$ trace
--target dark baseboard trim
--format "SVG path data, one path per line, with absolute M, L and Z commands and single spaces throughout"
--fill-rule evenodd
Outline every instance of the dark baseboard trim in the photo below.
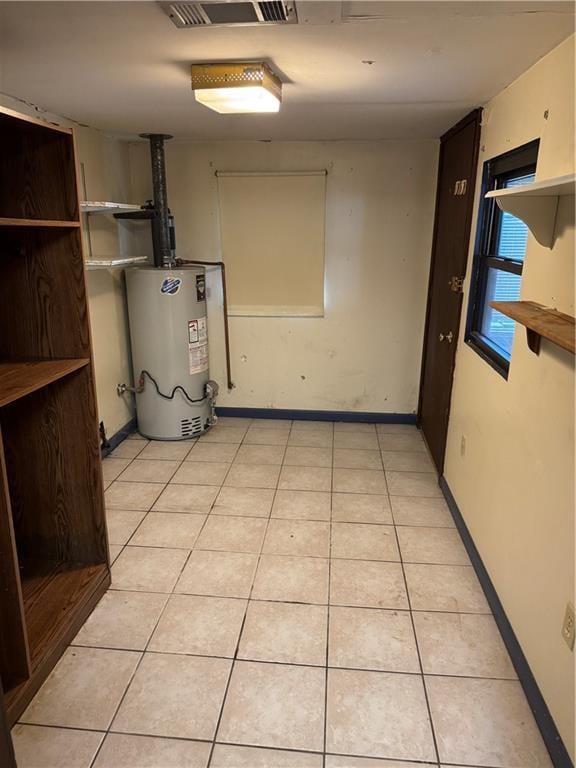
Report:
M 120 443 L 128 437 L 128 435 L 135 431 L 137 427 L 137 423 L 136 418 L 133 418 L 112 436 L 107 439 L 106 447 L 101 447 L 101 454 L 103 459 L 110 454 Z
M 288 419 L 322 421 L 381 423 L 416 424 L 416 414 L 364 412 L 283 409 L 224 407 L 217 407 L 216 412 L 219 416 L 270 419 Z
M 444 496 L 492 612 L 525 694 L 552 761 L 555 768 L 575 768 L 567 751 L 517 638 L 504 610 L 497 593 L 450 489 L 445 478 L 441 477 L 439 483 Z

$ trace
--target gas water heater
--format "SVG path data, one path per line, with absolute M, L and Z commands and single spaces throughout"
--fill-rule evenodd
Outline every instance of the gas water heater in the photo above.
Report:
M 209 379 L 209 366 L 205 268 L 176 259 L 173 219 L 168 209 L 163 145 L 166 135 L 152 134 L 146 136 L 150 140 L 154 202 L 134 213 L 122 214 L 117 218 L 149 219 L 152 226 L 154 265 L 133 268 L 126 271 L 126 281 L 132 357 L 135 387 L 118 386 L 119 393 L 129 390 L 135 392 L 138 430 L 145 437 L 158 440 L 181 440 L 200 435 L 216 421 L 214 404 L 219 385 Z
M 186 439 L 200 434 L 214 422 L 213 403 L 217 387 L 209 379 L 208 339 L 204 268 L 168 269 L 149 267 L 129 269 L 126 273 L 126 279 L 134 377 L 136 384 L 136 405 L 139 431 L 144 436 L 154 439 Z

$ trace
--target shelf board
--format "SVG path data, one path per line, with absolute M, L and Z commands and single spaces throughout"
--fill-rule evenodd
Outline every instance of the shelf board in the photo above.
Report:
M 72 640 L 110 584 L 109 568 L 106 564 L 90 565 L 26 559 L 22 563 L 22 590 L 33 676 L 5 693 L 4 703 L 9 724 L 14 725 L 58 659 Z
M 88 365 L 90 361 L 87 357 L 70 359 L 50 360 L 21 362 L 0 362 L 0 407 L 4 406 L 41 388 L 48 385 L 65 376 Z
M 572 353 L 576 353 L 575 318 L 534 302 L 528 301 L 504 302 L 492 301 L 490 306 L 505 315 L 526 327 L 528 345 L 533 352 L 539 355 L 541 338 L 544 338 Z
M 102 201 L 80 201 L 81 212 L 90 214 L 103 213 L 117 213 L 121 212 L 138 211 L 142 209 L 139 205 Z
M 526 224 L 537 241 L 542 245 L 549 248 L 553 247 L 557 212 L 560 197 L 574 195 L 576 188 L 576 173 L 563 176 L 506 189 L 493 190 L 486 193 L 486 199 L 495 199 L 500 209 L 520 219 Z
M 96 269 L 102 269 L 121 268 L 133 265 L 147 262 L 148 258 L 144 256 L 132 257 L 119 257 L 94 257 L 86 259 L 85 262 L 86 268 L 91 270 Z
M 576 183 L 576 174 L 569 174 L 563 176 L 545 180 L 533 182 L 515 187 L 493 190 L 486 194 L 487 198 L 501 199 L 511 197 L 517 198 L 524 197 L 540 197 L 574 195 Z
M 14 218 L 0 218 L 0 226 L 7 227 L 20 227 L 51 228 L 79 228 L 81 222 L 69 220 L 52 220 L 36 219 Z
M 60 630 L 59 623 L 66 620 L 66 614 L 85 598 L 85 593 L 93 590 L 94 580 L 99 581 L 105 574 L 107 570 L 106 564 L 88 565 L 73 563 L 56 563 L 52 561 L 34 560 L 25 560 L 22 566 L 22 592 L 32 667 L 36 664 L 38 657 L 43 654 L 45 645 L 50 644 L 52 636 Z

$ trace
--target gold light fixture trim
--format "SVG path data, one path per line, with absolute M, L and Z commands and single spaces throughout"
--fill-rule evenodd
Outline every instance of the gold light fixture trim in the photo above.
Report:
M 241 62 L 235 63 L 191 64 L 191 84 L 198 102 L 220 113 L 278 112 L 282 99 L 282 85 L 279 79 L 271 70 L 268 65 L 262 62 Z

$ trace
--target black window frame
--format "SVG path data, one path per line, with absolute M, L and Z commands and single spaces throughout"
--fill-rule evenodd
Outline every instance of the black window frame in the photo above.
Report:
M 470 287 L 465 342 L 473 349 L 500 374 L 507 379 L 510 365 L 510 359 L 499 352 L 495 345 L 488 340 L 481 332 L 488 276 L 490 267 L 500 270 L 522 275 L 524 261 L 495 255 L 499 226 L 502 219 L 502 213 L 495 199 L 485 199 L 486 192 L 502 187 L 507 179 L 515 177 L 523 173 L 535 172 L 536 168 L 540 139 L 537 139 L 489 160 L 484 163 Z

